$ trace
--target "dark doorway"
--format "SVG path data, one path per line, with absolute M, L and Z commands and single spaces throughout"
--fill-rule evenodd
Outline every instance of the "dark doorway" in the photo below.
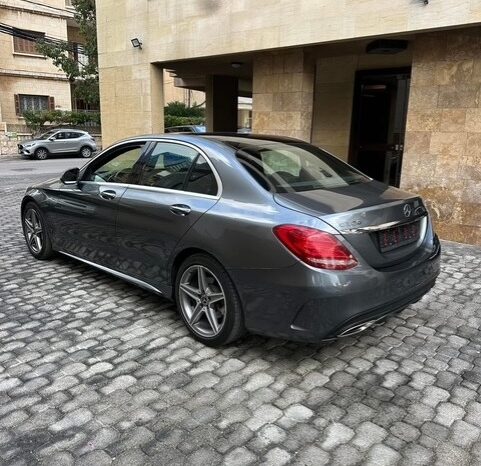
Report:
M 358 72 L 356 76 L 349 161 L 353 165 L 374 179 L 395 186 L 399 186 L 400 182 L 408 100 L 409 95 L 410 69 L 362 71 Z

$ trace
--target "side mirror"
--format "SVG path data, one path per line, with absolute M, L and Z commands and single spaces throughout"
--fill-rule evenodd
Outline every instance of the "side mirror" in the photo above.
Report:
M 57 139 L 53 137 L 49 137 L 48 140 L 52 142 L 56 140 Z
M 73 168 L 68 170 L 64 173 L 60 179 L 61 180 L 63 184 L 76 184 L 78 180 L 79 176 L 80 170 L 79 168 Z

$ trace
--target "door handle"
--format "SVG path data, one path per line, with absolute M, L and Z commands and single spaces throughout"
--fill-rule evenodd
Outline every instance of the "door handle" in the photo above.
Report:
M 99 193 L 102 198 L 108 200 L 112 200 L 116 198 L 117 194 L 114 190 L 103 190 L 105 191 L 100 191 L 100 193 Z
M 175 204 L 170 206 L 170 211 L 175 214 L 177 215 L 184 216 L 188 215 L 191 211 L 191 210 L 190 206 L 183 204 Z

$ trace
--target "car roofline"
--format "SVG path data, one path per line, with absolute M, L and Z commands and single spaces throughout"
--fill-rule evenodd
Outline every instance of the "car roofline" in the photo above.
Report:
M 155 140 L 169 139 L 193 142 L 201 138 L 214 141 L 227 143 L 230 141 L 223 141 L 221 137 L 234 137 L 248 141 L 249 140 L 264 140 L 267 142 L 302 143 L 309 144 L 308 142 L 297 138 L 275 135 L 257 134 L 226 132 L 209 132 L 205 133 L 166 133 L 146 134 L 125 138 L 118 141 L 116 143 L 122 143 L 133 142 L 144 139 Z

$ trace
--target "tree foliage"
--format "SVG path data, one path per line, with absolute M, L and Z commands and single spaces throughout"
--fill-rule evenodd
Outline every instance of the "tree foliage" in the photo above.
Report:
M 80 33 L 84 39 L 84 43 L 81 46 L 85 60 L 78 60 L 74 53 L 74 44 L 68 42 L 43 40 L 41 39 L 37 41 L 37 49 L 45 56 L 53 61 L 54 65 L 64 72 L 71 83 L 75 83 L 74 90 L 75 97 L 82 99 L 87 103 L 93 105 L 98 105 L 99 99 L 98 58 L 96 27 L 96 15 L 95 0 L 72 0 L 72 4 L 75 10 L 74 15 L 76 21 L 79 26 Z
M 92 122 L 98 125 L 100 124 L 100 114 L 96 112 L 87 113 L 55 110 L 46 110 L 44 111 L 27 111 L 23 113 L 27 127 L 35 134 L 45 129 L 47 123 L 55 125 L 63 125 L 80 126 Z

